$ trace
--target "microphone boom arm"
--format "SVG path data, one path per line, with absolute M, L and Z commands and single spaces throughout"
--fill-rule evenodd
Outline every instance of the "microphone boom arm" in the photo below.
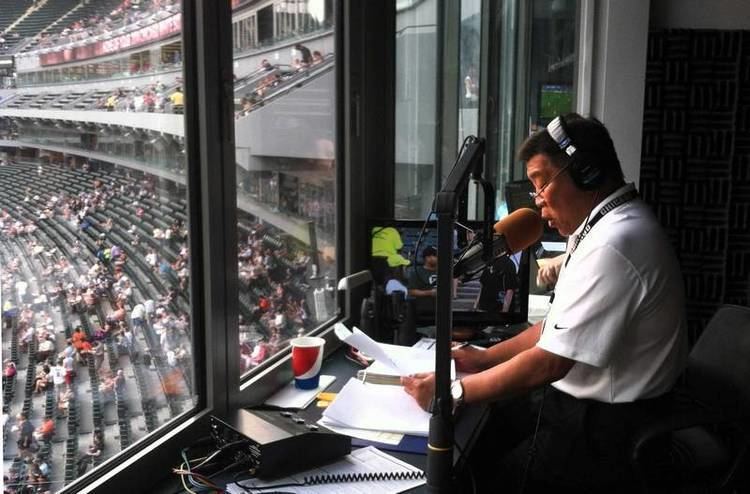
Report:
M 427 487 L 430 492 L 453 493 L 452 484 L 454 437 L 454 426 L 450 383 L 451 375 L 450 370 L 452 330 L 453 241 L 458 201 L 468 184 L 470 178 L 479 181 L 483 188 L 484 202 L 483 257 L 490 258 L 492 246 L 492 226 L 495 194 L 493 185 L 482 178 L 484 163 L 484 139 L 474 137 L 469 140 L 464 152 L 460 156 L 446 179 L 444 186 L 436 196 L 435 205 L 438 227 L 438 274 L 435 315 L 436 329 L 435 392 L 432 405 L 428 442 L 427 469 Z

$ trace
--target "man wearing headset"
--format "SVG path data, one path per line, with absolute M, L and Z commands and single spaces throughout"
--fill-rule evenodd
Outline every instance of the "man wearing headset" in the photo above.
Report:
M 567 256 L 561 266 L 554 300 L 546 318 L 515 337 L 485 350 L 469 347 L 452 352 L 459 370 L 473 372 L 451 386 L 454 404 L 504 401 L 494 409 L 498 431 L 483 431 L 487 444 L 479 458 L 485 476 L 503 472 L 500 479 L 484 478 L 495 491 L 501 486 L 514 493 L 520 487 L 526 491 L 625 492 L 634 478 L 629 469 L 630 442 L 637 429 L 650 422 L 650 417 L 669 406 L 670 392 L 687 359 L 687 344 L 682 276 L 668 239 L 647 205 L 638 198 L 633 184 L 626 184 L 612 141 L 606 128 L 599 121 L 572 114 L 554 119 L 546 129 L 526 139 L 517 156 L 526 163 L 527 176 L 536 189 L 532 195 L 544 221 L 569 238 Z M 402 378 L 404 389 L 426 409 L 434 393 L 434 375 L 426 374 Z

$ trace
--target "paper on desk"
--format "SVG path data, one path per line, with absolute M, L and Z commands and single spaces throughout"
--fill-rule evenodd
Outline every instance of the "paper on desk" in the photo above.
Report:
M 341 323 L 336 323 L 334 327 L 335 334 L 339 339 L 367 355 L 398 372 L 400 370 L 399 363 L 393 360 L 378 343 L 373 340 L 355 326 L 352 331 Z M 402 376 L 407 374 L 398 374 Z
M 377 442 L 390 445 L 399 445 L 405 434 L 398 433 L 360 429 L 353 428 L 345 426 L 334 420 L 326 417 L 323 417 L 316 423 L 329 429 L 334 432 L 348 436 L 368 441 Z
M 279 484 L 302 483 L 305 477 L 321 475 L 347 475 L 385 473 L 397 473 L 417 475 L 424 475 L 421 470 L 372 446 L 357 449 L 337 462 L 317 468 L 297 473 L 288 477 L 267 481 L 252 479 L 241 481 L 242 487 L 236 483 L 226 485 L 226 492 L 230 494 L 246 494 L 248 488 L 262 492 L 280 491 L 271 487 Z M 404 479 L 402 480 L 373 480 L 362 482 L 349 482 L 327 483 L 321 485 L 299 486 L 284 486 L 282 491 L 297 494 L 329 494 L 333 492 L 340 494 L 396 494 L 416 487 L 425 483 L 424 479 Z M 267 491 L 262 490 L 264 486 L 268 487 Z
M 327 407 L 323 414 L 327 419 L 331 419 L 346 427 L 370 430 L 394 432 L 424 436 L 428 434 L 430 414 L 421 409 L 414 399 L 406 393 L 401 386 L 390 386 L 364 383 L 354 378 L 350 378 L 331 405 Z
M 335 381 L 335 376 L 329 375 L 321 375 L 318 388 L 307 390 L 298 389 L 294 385 L 294 380 L 290 381 L 287 385 L 283 387 L 273 395 L 266 400 L 264 404 L 275 407 L 293 409 L 301 409 L 305 408 L 316 398 L 317 394 L 324 390 Z
M 388 375 L 406 376 L 422 372 L 433 372 L 435 368 L 435 348 L 409 347 L 380 343 L 376 342 L 356 327 L 351 331 L 342 324 L 338 322 L 335 326 L 335 334 L 344 342 L 376 360 L 366 371 L 369 373 Z M 454 370 L 451 375 L 455 375 Z

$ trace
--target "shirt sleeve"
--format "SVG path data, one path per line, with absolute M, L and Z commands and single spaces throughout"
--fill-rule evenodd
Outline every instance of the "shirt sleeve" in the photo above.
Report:
M 608 365 L 643 296 L 643 285 L 640 277 L 629 260 L 611 246 L 603 245 L 594 248 L 576 262 L 562 271 L 555 290 L 555 299 L 544 326 L 544 330 L 537 345 L 541 348 L 556 354 L 597 367 Z

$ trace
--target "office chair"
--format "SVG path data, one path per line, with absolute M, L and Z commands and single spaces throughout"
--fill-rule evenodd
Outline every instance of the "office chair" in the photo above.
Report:
M 750 406 L 750 308 L 724 304 L 714 315 L 691 351 L 684 377 L 684 385 L 678 390 L 675 409 L 646 427 L 635 438 L 632 459 L 644 492 L 747 492 L 748 449 Z

